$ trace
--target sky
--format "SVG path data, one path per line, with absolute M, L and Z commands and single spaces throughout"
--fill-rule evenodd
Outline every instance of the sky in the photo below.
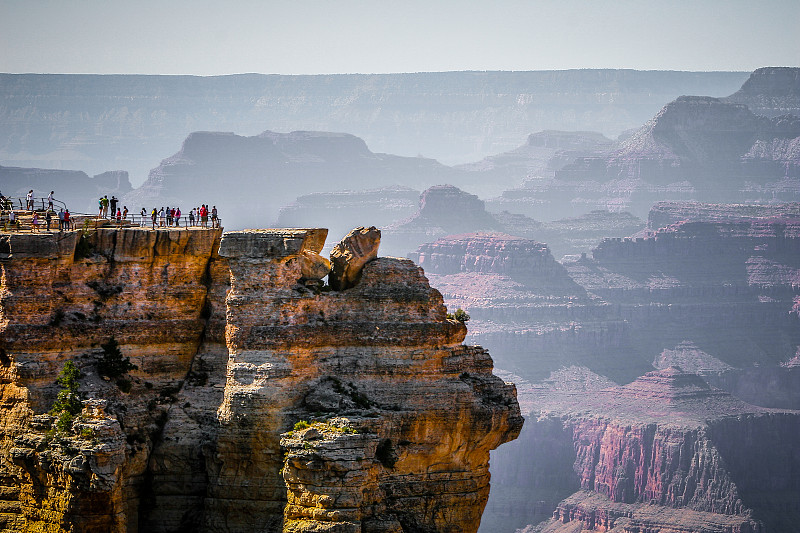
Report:
M 628 68 L 644 70 L 750 71 L 763 66 L 800 66 L 800 0 L 407 0 L 378 1 L 356 0 L 0 0 L 0 73 L 94 73 L 215 75 L 245 73 L 306 74 L 418 72 L 473 70 L 540 70 L 584 68 Z

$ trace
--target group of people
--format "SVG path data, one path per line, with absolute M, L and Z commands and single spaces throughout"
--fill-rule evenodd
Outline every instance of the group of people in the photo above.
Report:
M 196 226 L 207 228 L 210 216 L 211 222 L 211 227 L 215 228 L 219 227 L 219 220 L 217 208 L 213 206 L 210 211 L 206 204 L 203 204 L 199 207 L 195 207 L 190 210 L 184 227 L 191 227 Z M 157 227 L 180 227 L 180 220 L 184 216 L 179 207 L 168 207 L 159 209 L 155 207 L 150 211 L 150 216 L 153 230 Z M 141 215 L 143 219 L 148 215 L 144 206 L 141 211 Z
M 59 232 L 72 229 L 72 218 L 68 209 L 61 208 L 57 214 L 58 222 Z M 51 224 L 53 223 L 54 213 L 53 209 L 48 208 L 45 213 L 44 217 L 46 224 L 46 231 L 51 231 Z M 38 212 L 34 211 L 32 216 L 31 223 L 32 231 L 37 232 L 41 223 L 41 221 Z
M 59 212 L 55 214 L 54 207 L 54 191 L 50 192 L 47 198 L 48 205 L 42 216 L 35 208 L 35 200 L 33 194 L 33 190 L 29 190 L 26 195 L 25 210 L 31 212 L 30 226 L 33 232 L 38 232 L 41 226 L 45 226 L 45 231 L 50 231 L 56 217 L 58 220 L 59 231 L 69 230 L 72 226 L 72 222 L 71 215 L 68 209 L 61 208 Z M 8 216 L 2 221 L 12 228 L 19 228 L 20 224 L 14 207 L 12 198 L 3 196 L 0 192 L 0 214 Z
M 105 196 L 100 197 L 98 201 L 99 210 L 98 214 L 98 218 L 109 218 L 109 209 L 111 214 L 110 218 L 115 219 L 119 221 L 126 218 L 128 211 L 127 206 L 119 207 L 119 201 L 113 194 L 110 200 L 106 194 Z

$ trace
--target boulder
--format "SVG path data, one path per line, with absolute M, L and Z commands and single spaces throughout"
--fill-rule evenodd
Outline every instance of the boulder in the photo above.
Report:
M 376 227 L 372 226 L 368 228 L 362 227 L 355 228 L 336 245 L 331 252 L 331 272 L 329 276 L 329 284 L 333 290 L 344 290 L 353 286 L 358 282 L 363 266 L 370 261 L 377 258 L 378 250 L 380 244 L 381 232 Z

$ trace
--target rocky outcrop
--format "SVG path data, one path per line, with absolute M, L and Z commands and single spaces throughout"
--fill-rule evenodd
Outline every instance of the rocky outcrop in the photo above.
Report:
M 773 117 L 789 114 L 800 116 L 800 68 L 792 67 L 764 67 L 754 71 L 738 91 L 727 97 L 723 100 L 733 103 L 745 105 L 756 114 Z
M 796 111 L 797 93 L 797 69 L 768 68 L 755 71 L 739 92 L 725 99 L 706 96 L 682 96 L 667 104 L 650 120 L 635 132 L 619 137 L 617 146 L 603 154 L 577 155 L 551 172 L 528 175 L 522 185 L 508 190 L 492 201 L 492 209 L 524 214 L 542 220 L 557 219 L 567 213 L 575 217 L 592 209 L 625 210 L 643 218 L 653 203 L 661 201 L 735 202 L 739 203 L 796 202 L 800 197 L 800 119 Z
M 7 234 L 0 243 L 0 310 L 3 321 L 0 338 L 0 390 L 6 406 L 0 438 L 1 517 L 6 531 L 90 531 L 398 531 L 398 527 L 430 531 L 476 531 L 488 493 L 488 451 L 517 435 L 522 424 L 513 386 L 492 375 L 490 355 L 481 347 L 460 345 L 466 332 L 462 323 L 447 319 L 441 295 L 430 287 L 420 268 L 408 260 L 377 258 L 364 265 L 359 282 L 345 291 L 321 290 L 328 260 L 320 256 L 327 231 L 314 229 L 246 231 L 221 235 L 220 230 L 156 230 L 125 228 L 97 230 L 88 234 Z M 47 412 L 58 392 L 54 377 L 69 360 L 80 370 L 79 389 L 87 398 L 106 398 L 106 404 L 91 403 L 71 427 L 62 427 Z M 112 378 L 100 375 L 100 366 L 114 346 L 137 367 Z M 294 423 L 309 420 L 317 436 Z
M 364 266 L 369 262 L 377 258 L 381 235 L 380 230 L 372 226 L 368 228 L 360 227 L 353 230 L 344 237 L 341 242 L 336 245 L 331 252 L 331 261 L 332 267 L 329 278 L 329 284 L 333 290 L 344 290 L 355 286 L 359 280 Z
M 451 185 L 438 185 L 426 189 L 419 198 L 419 210 L 410 217 L 389 226 L 383 230 L 384 244 L 392 253 L 406 254 L 425 242 L 430 242 L 442 236 L 470 231 L 486 231 L 499 230 L 500 226 L 493 216 L 485 210 L 484 202 L 477 197 Z
M 551 392 L 541 395 L 539 420 L 546 414 L 561 418 L 565 428 L 570 428 L 576 452 L 574 467 L 582 490 L 559 504 L 546 531 L 566 531 L 565 525 L 575 520 L 583 531 L 610 530 L 616 527 L 657 529 L 663 531 L 707 532 L 716 531 L 783 531 L 796 528 L 796 518 L 799 510 L 796 504 L 798 485 L 782 472 L 797 461 L 780 451 L 770 458 L 765 449 L 787 450 L 786 443 L 796 439 L 798 411 L 780 412 L 747 405 L 723 392 L 711 388 L 698 376 L 672 368 L 648 374 L 628 385 L 594 392 L 590 397 Z
M 498 233 L 476 233 L 446 237 L 429 244 L 422 245 L 409 257 L 425 269 L 430 274 L 446 275 L 467 272 L 502 275 L 525 286 L 533 288 L 544 293 L 581 293 L 580 289 L 569 276 L 563 266 L 555 261 L 545 244 L 535 241 Z
M 667 105 L 649 122 L 606 157 L 579 160 L 556 173 L 556 179 L 606 182 L 610 180 L 641 180 L 640 188 L 645 186 L 668 187 L 683 183 L 693 188 L 694 199 L 704 201 L 753 201 L 758 199 L 759 187 L 777 187 L 779 182 L 799 179 L 800 117 L 787 115 L 771 119 L 757 115 L 744 106 L 709 97 L 683 96 Z M 627 202 L 635 201 L 635 197 L 628 196 Z M 763 190 L 760 198 L 765 201 Z
M 746 222 L 755 219 L 767 220 L 772 219 L 800 219 L 800 203 L 758 204 L 727 204 L 692 202 L 659 202 L 652 207 L 648 217 L 647 228 L 651 233 L 668 226 L 681 222 L 709 222 L 714 223 L 737 222 Z

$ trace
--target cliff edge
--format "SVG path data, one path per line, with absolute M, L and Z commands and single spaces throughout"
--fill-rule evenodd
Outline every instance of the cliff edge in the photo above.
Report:
M 223 234 L 218 230 L 157 230 L 124 228 L 57 234 L 8 234 L 0 237 L 0 390 L 5 406 L 0 434 L 0 529 L 7 531 L 270 531 L 476 531 L 489 492 L 488 451 L 517 436 L 522 424 L 514 387 L 493 376 L 491 356 L 479 346 L 464 346 L 465 325 L 448 318 L 440 293 L 430 287 L 421 269 L 409 260 L 376 257 L 379 232 L 371 228 L 352 233 L 336 248 L 356 250 L 344 260 L 364 266 L 333 291 L 323 281 L 332 263 L 320 255 L 328 230 L 253 230 Z M 75 385 L 84 409 L 66 422 L 59 406 L 67 383 L 63 369 L 77 368 Z M 120 373 L 109 376 L 106 363 L 115 356 L 130 362 Z

